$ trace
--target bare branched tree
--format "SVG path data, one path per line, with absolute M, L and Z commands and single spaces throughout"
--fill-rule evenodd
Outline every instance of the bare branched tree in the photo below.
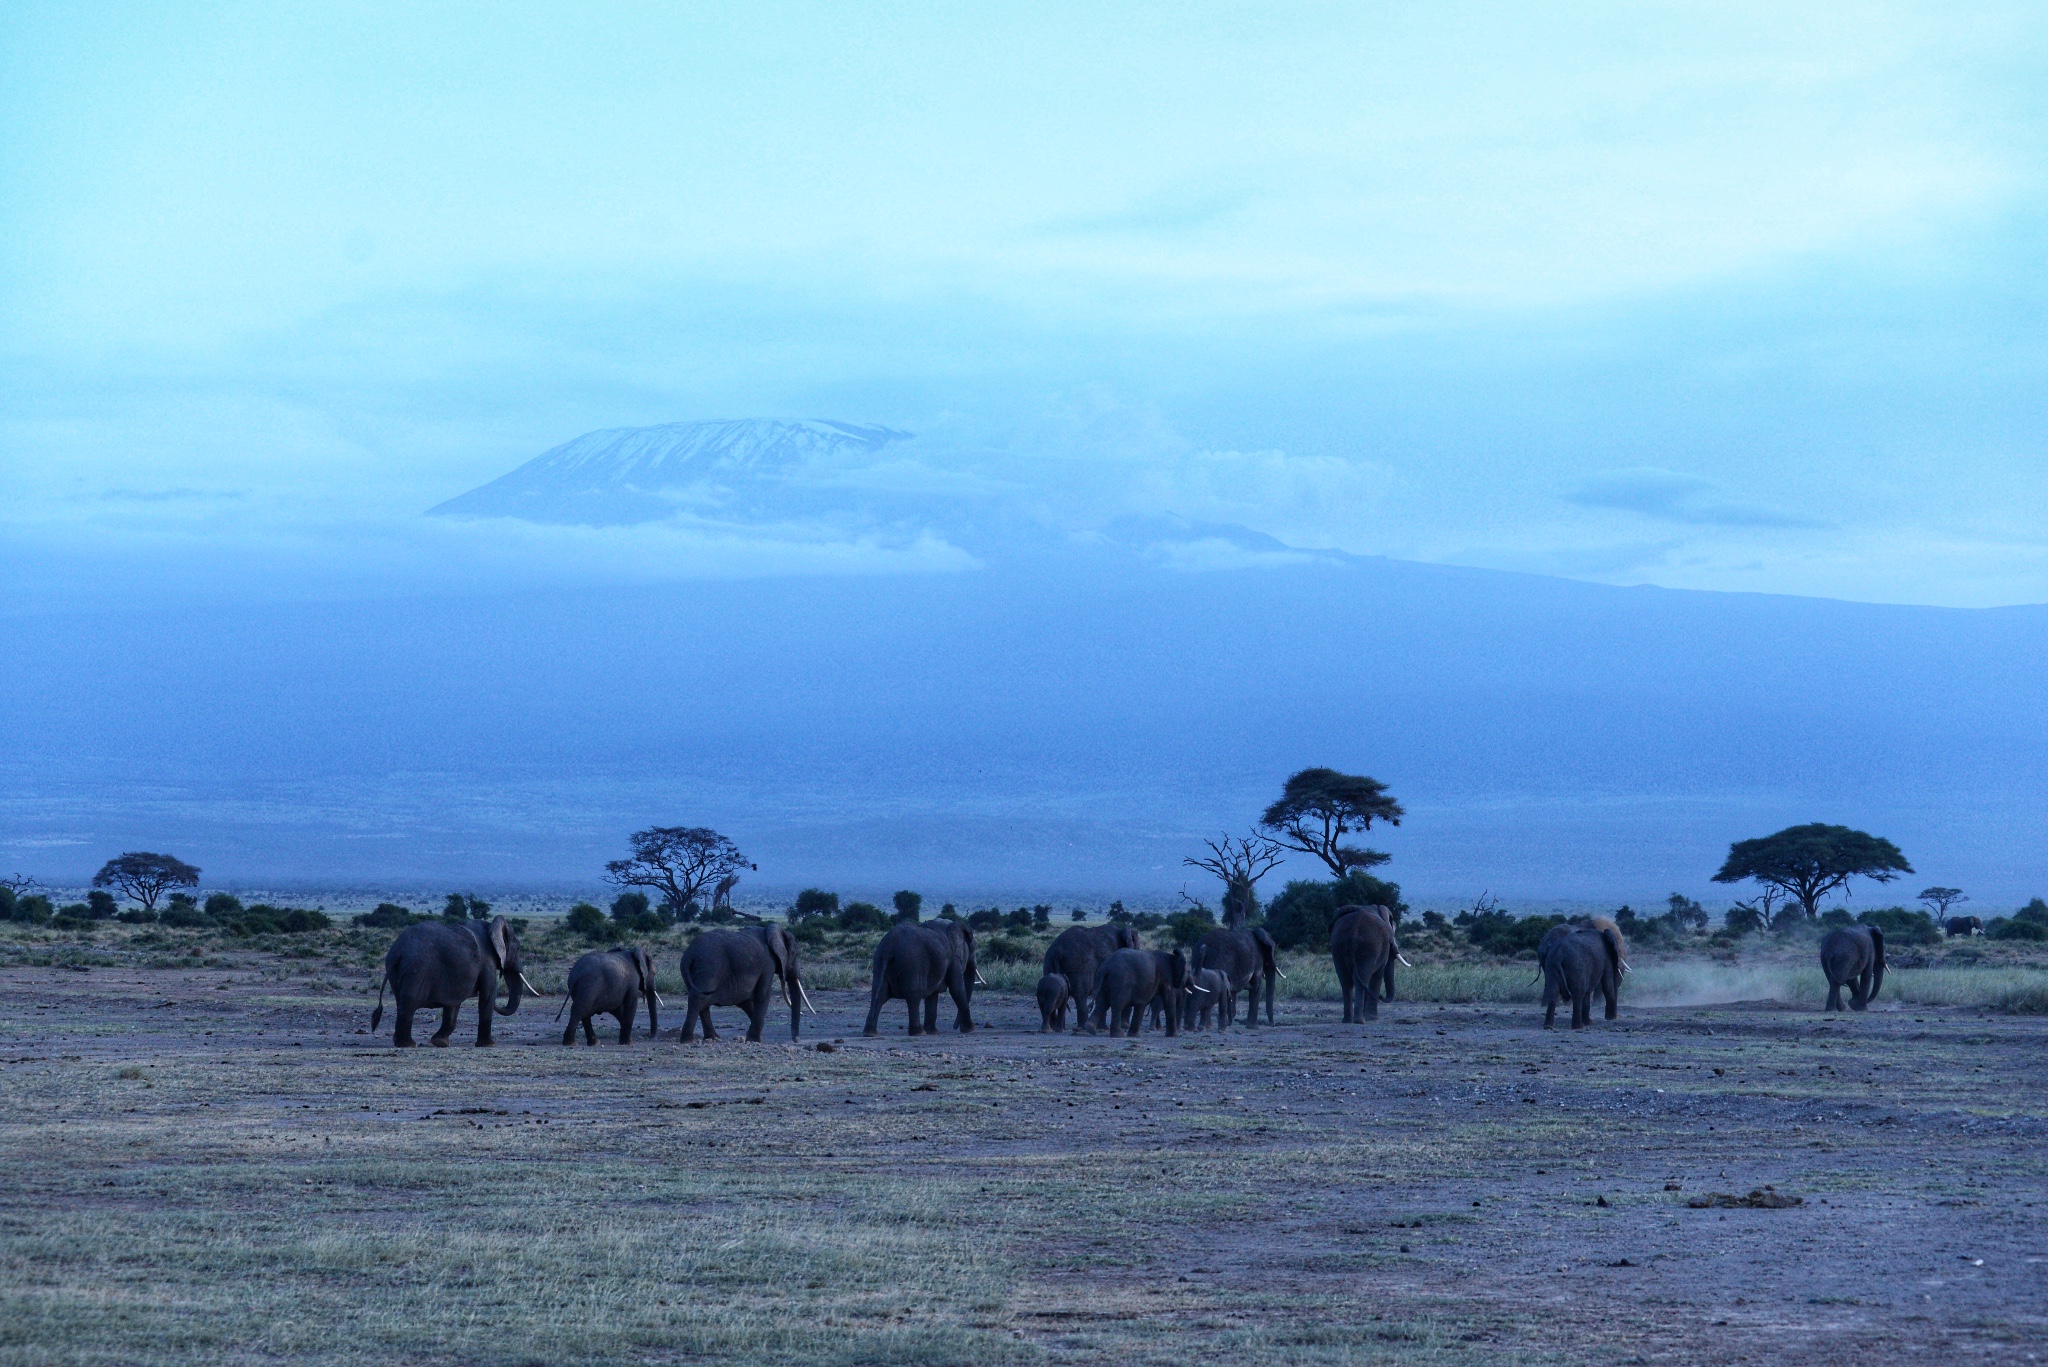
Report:
M 1222 921 L 1225 926 L 1239 926 L 1249 919 L 1256 883 L 1285 859 L 1285 849 L 1277 842 L 1255 832 L 1240 838 L 1226 834 L 1219 840 L 1203 840 L 1210 851 L 1209 856 L 1189 857 L 1183 861 L 1186 865 L 1207 870 L 1224 884 Z

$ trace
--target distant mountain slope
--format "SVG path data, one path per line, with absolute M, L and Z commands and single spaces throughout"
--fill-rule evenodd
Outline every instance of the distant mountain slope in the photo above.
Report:
M 1369 841 L 1396 854 L 1390 873 L 1424 896 L 1595 897 L 1655 902 L 1674 889 L 1726 901 L 1706 880 L 1732 840 L 1812 819 L 1866 826 L 1900 842 L 1921 880 L 1856 890 L 1857 906 L 1907 899 L 1928 882 L 1962 886 L 1991 909 L 2048 889 L 2048 608 L 1965 611 L 1607 586 L 1385 560 L 1270 557 L 1256 567 L 1180 572 L 1113 545 L 975 573 L 716 581 L 471 598 L 10 619 L 10 657 L 29 666 L 0 672 L 0 863 L 48 877 L 84 873 L 123 848 L 170 849 L 222 878 L 438 879 L 479 886 L 595 878 L 632 828 L 703 821 L 733 834 L 762 866 L 754 885 L 920 888 L 937 899 L 1038 889 L 1172 897 L 1199 836 L 1245 827 L 1293 767 L 1325 762 L 1378 775 L 1408 804 L 1408 820 Z
M 532 522 L 630 525 L 689 513 L 711 518 L 749 518 L 785 514 L 808 500 L 795 496 L 805 485 L 832 484 L 872 463 L 883 449 L 912 435 L 887 428 L 826 421 L 730 420 L 596 430 L 559 445 L 496 480 L 432 507 L 433 516 L 518 517 Z

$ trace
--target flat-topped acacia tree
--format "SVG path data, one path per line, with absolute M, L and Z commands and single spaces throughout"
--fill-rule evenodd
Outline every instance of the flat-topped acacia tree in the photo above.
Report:
M 701 893 L 744 870 L 751 871 L 757 867 L 746 860 L 734 842 L 710 828 L 653 827 L 633 833 L 629 838 L 631 857 L 606 863 L 607 879 L 616 886 L 653 888 L 664 894 L 670 907 L 687 908 L 698 902 Z
M 154 912 L 158 899 L 172 887 L 197 887 L 200 870 L 170 855 L 150 852 L 128 852 L 106 862 L 92 879 L 91 886 L 98 889 L 117 888 L 127 897 L 142 904 L 147 911 Z
M 1324 766 L 1299 770 L 1286 781 L 1281 797 L 1266 809 L 1258 823 L 1283 848 L 1315 856 L 1327 865 L 1333 878 L 1340 881 L 1353 869 L 1364 870 L 1390 861 L 1390 854 L 1343 844 L 1343 839 L 1354 830 L 1363 833 L 1376 819 L 1398 827 L 1405 811 L 1381 782 L 1367 776 L 1345 774 Z
M 1900 850 L 1891 841 L 1843 826 L 1812 823 L 1787 828 L 1771 835 L 1733 843 L 1725 863 L 1712 880 L 1723 884 L 1750 880 L 1779 889 L 1798 903 L 1809 920 L 1818 915 L 1818 900 L 1837 889 L 1846 888 L 1851 878 L 1861 876 L 1883 884 L 1913 870 Z

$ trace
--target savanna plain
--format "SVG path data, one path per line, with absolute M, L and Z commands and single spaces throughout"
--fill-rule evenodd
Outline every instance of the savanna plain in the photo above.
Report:
M 0 1047 L 0 1363 L 1180 1363 L 1713 1363 L 2033 1362 L 2048 1346 L 2048 1017 L 1984 1004 L 2041 979 L 2034 965 L 1899 968 L 1870 1012 L 1825 1016 L 1805 954 L 1735 966 L 1640 954 L 1617 1021 L 1545 1033 L 1525 966 L 1416 969 L 1374 1023 L 1343 1026 L 1326 961 L 1294 956 L 1275 1025 L 1137 1038 L 1042 1033 L 1023 963 L 975 994 L 976 1031 L 906 1038 L 901 1002 L 868 1039 L 857 955 L 815 965 L 801 1042 L 782 1015 L 751 1045 L 738 1012 L 719 1012 L 723 1040 L 682 1045 L 666 1019 L 657 1039 L 564 1048 L 545 997 L 498 1021 L 496 1049 L 474 1049 L 473 1003 L 448 1049 L 395 1050 L 366 1026 L 384 935 L 356 929 L 233 947 L 201 935 L 104 933 L 87 953 L 31 937 L 8 944 Z M 526 962 L 542 991 L 558 989 L 576 946 L 536 933 Z

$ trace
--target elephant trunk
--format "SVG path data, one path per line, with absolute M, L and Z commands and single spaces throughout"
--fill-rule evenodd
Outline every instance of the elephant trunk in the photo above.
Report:
M 504 984 L 506 995 L 506 1004 L 494 1006 L 498 1015 L 510 1015 L 518 1010 L 522 1000 L 525 984 L 524 976 L 515 968 L 504 977 Z
M 650 1037 L 658 1036 L 659 1030 L 658 1014 L 659 1004 L 659 995 L 650 988 L 645 1004 L 648 1015 Z

